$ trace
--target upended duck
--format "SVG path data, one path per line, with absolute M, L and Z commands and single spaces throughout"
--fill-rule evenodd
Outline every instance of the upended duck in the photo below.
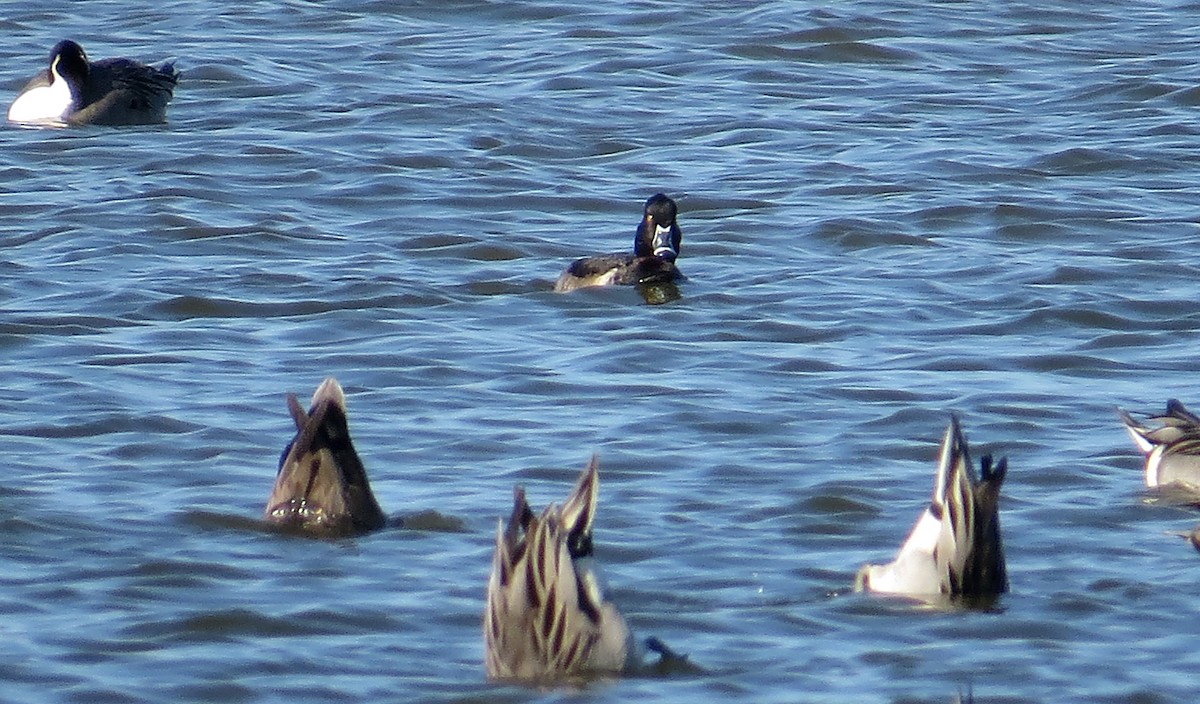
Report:
M 1146 486 L 1151 488 L 1169 485 L 1175 485 L 1200 491 L 1200 418 L 1191 412 L 1177 399 L 1169 399 L 1164 414 L 1146 419 L 1159 427 L 1152 428 L 1136 420 L 1127 412 L 1119 408 L 1118 412 L 1130 437 L 1146 457 L 1144 472 Z
M 544 683 L 582 680 L 650 669 L 660 672 L 695 669 L 684 655 L 677 654 L 656 638 L 648 638 L 643 645 L 660 656 L 658 661 L 647 665 L 622 614 L 605 593 L 592 566 L 593 548 L 592 527 L 598 500 L 598 459 L 594 455 L 562 507 L 552 504 L 535 516 L 521 487 L 514 488 L 514 506 L 506 527 L 500 520 L 483 621 L 486 669 L 489 679 Z
M 166 119 L 166 109 L 180 76 L 171 63 L 152 67 L 130 59 L 114 58 L 91 62 L 80 45 L 72 40 L 64 40 L 55 45 L 51 52 L 48 68 L 33 77 L 18 95 L 9 108 L 8 120 L 21 123 L 84 125 L 134 125 L 163 123 Z
M 306 413 L 293 393 L 288 395 L 288 405 L 297 430 L 296 435 L 283 451 L 276 480 L 265 510 L 266 521 L 304 532 L 325 535 L 358 534 L 382 528 L 386 523 L 386 517 L 372 493 L 365 469 L 355 450 L 349 433 L 344 392 L 336 379 L 329 377 L 321 384 L 313 395 L 310 408 Z
M 920 597 L 932 596 L 963 597 L 995 595 L 1007 591 L 1008 583 L 1002 544 L 998 508 L 1000 490 L 1007 471 L 1006 458 L 993 464 L 991 455 L 981 458 L 981 478 L 975 478 L 966 440 L 957 418 L 952 418 L 941 445 L 932 501 L 920 517 L 893 562 L 883 565 L 866 565 L 859 570 L 855 582 L 855 589 Z
M 684 278 L 674 263 L 680 253 L 682 233 L 676 221 L 678 209 L 675 201 L 659 192 L 646 201 L 642 220 L 636 230 L 633 253 L 613 253 L 576 259 L 558 278 L 553 289 L 557 292 L 567 292 L 586 287 L 613 285 L 653 284 L 676 281 Z

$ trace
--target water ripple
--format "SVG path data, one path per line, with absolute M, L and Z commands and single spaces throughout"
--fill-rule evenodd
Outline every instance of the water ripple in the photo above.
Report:
M 18 91 L 59 36 L 80 39 L 93 57 L 175 58 L 184 73 L 166 126 L 3 130 L 0 319 L 8 466 L 0 490 L 5 546 L 0 595 L 13 634 L 0 674 L 13 701 L 357 701 L 376 699 L 527 701 L 528 690 L 484 682 L 479 622 L 495 527 L 518 483 L 545 501 L 560 500 L 591 452 L 601 454 L 603 486 L 595 546 L 608 583 L 634 628 L 688 653 L 704 672 L 610 682 L 585 693 L 600 698 L 781 700 L 946 701 L 968 687 L 979 700 L 1190 700 L 1194 690 L 1188 644 L 1190 546 L 1174 535 L 1196 522 L 1192 506 L 1140 488 L 1140 458 L 1122 433 L 1112 407 L 1159 408 L 1166 397 L 1195 398 L 1194 152 L 1197 50 L 1187 5 L 1110 6 L 868 3 L 851 6 L 608 3 L 361 3 L 213 6 L 170 0 L 148 9 L 117 0 L 77 13 L 7 3 L 8 92 Z M 951 412 L 960 413 L 975 450 L 1009 456 L 1003 518 L 1013 590 L 990 611 L 938 611 L 849 592 L 855 568 L 891 555 L 929 497 L 937 440 Z M 284 394 L 306 395 L 328 374 L 346 386 L 354 436 L 382 505 L 404 524 L 352 541 L 310 541 L 269 530 L 260 519 L 281 449 L 293 432 Z M 661 190 L 678 198 L 684 237 L 679 295 L 649 297 L 627 288 L 552 294 L 553 279 L 576 256 L 628 248 L 646 197 Z

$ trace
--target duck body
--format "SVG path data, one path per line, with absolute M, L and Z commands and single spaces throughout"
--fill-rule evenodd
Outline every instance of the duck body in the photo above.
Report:
M 336 380 L 331 377 L 325 380 L 313 395 L 310 409 L 305 412 L 293 393 L 288 396 L 289 407 L 296 427 L 296 434 L 283 451 L 278 472 L 265 512 L 266 521 L 303 532 L 324 535 L 359 534 L 385 527 L 386 517 L 372 493 L 365 469 L 355 450 L 349 433 L 344 392 Z
M 980 477 L 975 477 L 965 437 L 956 418 L 952 418 L 941 445 L 933 498 L 929 506 L 921 515 L 893 561 L 885 565 L 867 565 L 859 570 L 855 582 L 855 589 L 920 597 L 934 596 L 959 597 L 996 595 L 1008 590 L 1008 582 L 1000 530 L 998 506 L 1000 489 L 1007 471 L 1007 461 L 1002 458 L 994 465 L 990 456 L 982 458 Z
M 653 284 L 676 281 L 682 277 L 674 263 L 655 256 L 640 256 L 624 253 L 613 253 L 577 259 L 560 276 L 555 285 L 555 292 L 567 292 L 578 289 L 595 286 Z
M 540 514 L 533 513 L 520 486 L 514 490 L 514 507 L 506 527 L 501 520 L 498 531 L 483 623 L 487 674 L 490 679 L 546 682 L 625 672 L 637 659 L 631 632 L 617 607 L 605 595 L 592 565 L 592 524 L 598 500 L 598 461 L 594 456 L 563 506 L 551 505 Z
M 1150 427 L 1136 420 L 1122 408 L 1117 410 L 1130 437 L 1146 457 L 1144 476 L 1146 486 L 1152 488 L 1169 485 L 1174 485 L 1200 491 L 1200 418 L 1191 412 L 1177 399 L 1169 399 L 1165 413 L 1147 418 L 1158 427 Z
M 682 233 L 676 221 L 678 207 L 673 200 L 660 192 L 648 199 L 644 207 L 643 217 L 636 230 L 633 253 L 613 253 L 582 258 L 573 262 L 557 279 L 554 291 L 565 292 L 593 286 L 653 284 L 677 281 L 684 277 L 674 264 L 680 252 Z
M 81 46 L 70 40 L 63 40 L 52 49 L 48 68 L 32 78 L 9 107 L 8 116 L 9 121 L 28 124 L 83 125 L 130 125 L 163 123 L 166 119 L 166 109 L 179 78 L 179 73 L 170 62 L 155 68 L 130 59 L 114 58 L 93 62 L 89 61 Z

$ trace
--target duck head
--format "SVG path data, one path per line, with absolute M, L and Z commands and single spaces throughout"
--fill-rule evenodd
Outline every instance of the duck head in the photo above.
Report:
M 86 82 L 90 69 L 90 63 L 81 45 L 71 40 L 63 40 L 56 44 L 51 51 L 50 62 L 50 71 L 52 82 L 58 80 L 65 80 L 75 91 Z
M 635 256 L 653 256 L 668 262 L 674 262 L 680 251 L 682 233 L 676 222 L 677 204 L 665 194 L 659 193 L 648 199 L 645 205 L 643 218 L 638 227 L 635 239 Z

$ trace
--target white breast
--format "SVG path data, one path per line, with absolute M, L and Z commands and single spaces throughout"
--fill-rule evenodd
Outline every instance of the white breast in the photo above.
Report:
M 9 108 L 8 119 L 15 122 L 37 122 L 60 121 L 70 112 L 73 101 L 72 94 L 65 80 L 57 77 L 53 83 L 35 87 L 19 95 Z

